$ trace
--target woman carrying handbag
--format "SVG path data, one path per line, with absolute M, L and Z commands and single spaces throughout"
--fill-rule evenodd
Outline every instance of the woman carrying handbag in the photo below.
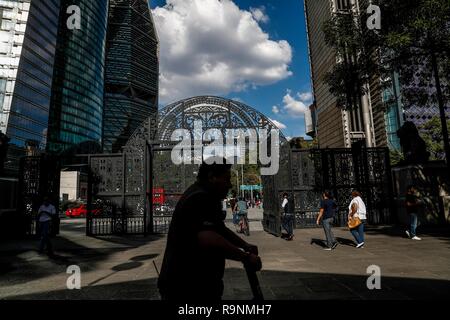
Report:
M 352 200 L 350 203 L 349 207 L 348 224 L 350 231 L 355 239 L 357 243 L 356 248 L 364 248 L 364 225 L 367 219 L 366 214 L 366 207 L 361 197 L 361 195 L 358 191 L 354 190 L 352 193 Z

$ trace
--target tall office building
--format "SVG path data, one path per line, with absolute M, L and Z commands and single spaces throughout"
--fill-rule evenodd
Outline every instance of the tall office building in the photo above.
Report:
M 141 124 L 147 118 L 152 115 L 156 115 L 158 107 L 158 40 L 149 5 L 148 0 L 110 0 L 109 17 L 107 39 L 105 79 L 105 96 L 103 130 L 103 152 L 120 152 L 130 136 Z
M 305 0 L 305 8 L 312 82 L 315 101 L 316 131 L 320 147 L 350 147 L 356 143 L 363 143 L 366 147 L 387 146 L 387 139 L 385 119 L 383 109 L 382 92 L 379 78 L 375 74 L 367 85 L 368 93 L 359 100 L 358 107 L 351 111 L 344 111 L 339 108 L 335 97 L 329 92 L 329 88 L 323 81 L 325 74 L 332 69 L 338 58 L 330 47 L 326 45 L 322 27 L 325 21 L 329 20 L 335 12 L 345 12 L 349 10 L 363 10 L 369 1 L 341 0 Z
M 51 90 L 60 4 L 60 0 L 11 0 L 7 1 L 0 1 L 0 65 L 0 130 L 11 139 L 4 169 L 14 174 L 18 170 L 19 158 L 26 154 L 27 147 L 37 150 L 45 150 L 47 139 L 47 131 L 51 94 Z
M 47 150 L 52 153 L 59 153 L 83 142 L 93 142 L 101 145 L 104 86 L 104 75 L 105 47 L 108 11 L 108 0 L 61 0 L 61 12 L 59 22 L 58 36 L 50 113 Z M 81 24 L 80 29 L 69 29 L 66 22 L 73 13 L 67 13 L 68 7 L 73 5 L 79 6 L 81 15 L 80 20 Z

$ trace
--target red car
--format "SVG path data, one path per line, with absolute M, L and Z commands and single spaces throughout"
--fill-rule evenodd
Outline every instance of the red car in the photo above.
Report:
M 87 208 L 85 204 L 83 204 L 78 207 L 70 208 L 66 210 L 66 213 L 65 213 L 67 217 L 85 217 L 87 214 Z M 93 209 L 92 211 L 93 215 L 97 215 L 101 213 L 100 209 Z

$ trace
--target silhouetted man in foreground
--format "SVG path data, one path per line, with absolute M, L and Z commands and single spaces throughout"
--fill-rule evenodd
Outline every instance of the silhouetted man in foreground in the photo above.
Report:
M 224 274 L 225 264 L 225 258 L 243 262 L 248 267 L 256 271 L 261 270 L 261 261 L 258 255 L 257 247 L 247 243 L 232 231 L 227 228 L 224 223 L 225 216 L 222 210 L 221 202 L 226 196 L 231 186 L 231 165 L 218 163 L 225 163 L 225 159 L 215 158 L 216 162 L 210 165 L 203 163 L 200 167 L 196 182 L 186 190 L 178 203 L 174 212 L 169 230 L 165 253 L 160 276 L 158 280 L 158 287 L 163 300 L 184 301 L 216 301 L 221 300 L 224 287 L 222 278 Z

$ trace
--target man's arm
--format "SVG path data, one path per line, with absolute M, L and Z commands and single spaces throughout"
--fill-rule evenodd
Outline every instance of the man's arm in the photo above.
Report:
M 226 227 L 224 229 L 224 238 L 237 247 L 243 249 L 248 252 L 252 251 L 251 247 L 257 247 L 248 243 L 232 231 Z M 256 252 L 251 252 L 257 254 L 257 250 L 256 248 Z
M 240 249 L 215 231 L 208 230 L 206 231 L 200 231 L 198 234 L 198 238 L 200 246 L 207 249 L 219 250 L 223 252 L 226 258 L 231 260 L 240 261 L 244 263 L 249 263 L 254 266 L 260 265 L 261 263 L 260 259 L 257 255 L 246 252 Z
M 317 218 L 316 224 L 319 225 L 320 223 L 320 221 L 323 215 L 324 211 L 324 210 L 322 207 L 319 212 L 319 214 Z

